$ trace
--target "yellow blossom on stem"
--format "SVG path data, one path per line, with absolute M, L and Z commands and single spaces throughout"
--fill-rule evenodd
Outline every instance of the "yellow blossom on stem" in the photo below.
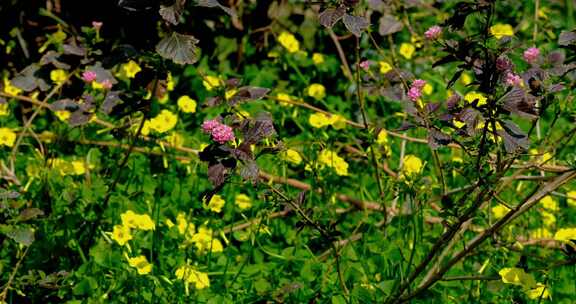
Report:
M 207 205 L 205 205 L 205 208 L 212 210 L 213 212 L 220 213 L 225 204 L 225 200 L 219 195 L 216 194 L 211 198 Z
M 321 84 L 314 83 L 307 87 L 307 95 L 317 100 L 321 100 L 321 99 L 325 98 L 326 94 L 325 87 Z
M 192 113 L 196 112 L 196 110 L 197 104 L 195 100 L 186 95 L 182 95 L 177 101 L 177 104 L 180 110 L 185 113 Z
M 554 235 L 554 239 L 558 241 L 567 242 L 571 242 L 576 239 L 576 228 L 560 228 Z
M 407 155 L 403 158 L 403 162 L 402 173 L 405 175 L 410 176 L 418 174 L 422 171 L 423 163 L 421 159 L 414 155 Z
M 566 193 L 567 199 L 567 204 L 572 207 L 576 207 L 576 191 L 570 191 Z
M 52 70 L 50 73 L 50 77 L 53 82 L 57 84 L 63 83 L 67 78 L 67 74 L 65 70 L 59 69 L 55 69 L 57 70 Z
M 249 208 L 252 206 L 252 202 L 249 196 L 248 196 L 244 194 L 237 194 L 235 198 L 235 204 L 242 210 L 244 210 Z
M 384 145 L 388 143 L 388 136 L 386 131 L 385 130 L 381 130 L 378 134 L 376 141 L 376 143 L 380 145 Z
M 285 31 L 278 36 L 278 42 L 290 53 L 295 53 L 299 51 L 299 42 L 295 37 L 294 35 Z
M 378 62 L 379 66 L 379 70 L 381 74 L 385 74 L 392 70 L 393 69 L 391 65 L 387 62 L 383 61 L 380 61 Z
M 497 220 L 505 216 L 510 210 L 509 208 L 503 205 L 498 205 L 494 207 L 491 210 L 493 217 Z
M 177 278 L 184 281 L 188 284 L 193 285 L 195 289 L 202 289 L 210 287 L 210 282 L 207 273 L 205 273 L 198 271 L 189 265 L 185 265 L 180 267 L 176 270 L 175 274 Z
M 302 158 L 299 153 L 295 150 L 291 149 L 288 149 L 282 153 L 282 157 L 283 159 L 292 163 L 295 165 L 299 165 L 302 161 Z
M 416 50 L 414 45 L 409 43 L 402 43 L 400 46 L 399 52 L 403 57 L 407 59 L 411 59 Z
M 2 127 L 4 128 L 0 128 L 0 145 L 4 145 L 9 147 L 13 146 L 17 137 L 15 132 L 8 128 Z
M 152 269 L 152 264 L 149 263 L 144 255 L 143 255 L 138 256 L 133 258 L 129 258 L 128 261 L 129 265 L 137 269 L 138 274 L 143 275 L 150 273 Z
M 542 299 L 546 299 L 550 297 L 550 294 L 548 290 L 547 286 L 541 283 L 537 283 L 535 287 L 526 291 L 526 295 L 531 299 L 535 300 Z
M 323 64 L 325 61 L 324 56 L 320 53 L 313 53 L 312 59 L 314 64 L 317 65 Z
M 548 210 L 553 211 L 558 211 L 559 209 L 558 204 L 554 198 L 552 196 L 548 195 L 539 200 L 542 205 L 542 207 Z
M 512 26 L 508 24 L 496 24 L 492 26 L 491 26 L 489 30 L 492 35 L 498 39 L 501 39 L 502 37 L 509 36 L 513 36 L 514 34 L 514 30 Z
M 526 273 L 523 269 L 519 268 L 504 268 L 498 271 L 503 283 L 510 284 L 524 287 L 525 288 L 532 288 L 536 286 L 536 282 L 532 275 Z
M 336 152 L 327 149 L 322 151 L 321 151 L 318 157 L 319 164 L 325 165 L 334 169 L 335 169 L 337 175 L 342 176 L 348 176 L 348 163 L 342 158 L 338 156 Z
M 69 111 L 65 110 L 58 110 L 60 111 L 55 111 L 54 113 L 59 120 L 65 122 L 70 118 L 71 114 Z
M 322 128 L 331 124 L 331 120 L 329 115 L 322 113 L 318 112 L 311 115 L 310 114 L 309 120 L 308 120 L 311 126 L 315 128 Z
M 207 251 L 210 251 L 214 253 L 221 252 L 223 251 L 223 246 L 219 239 L 213 237 L 213 230 L 204 226 L 198 227 L 198 232 L 191 237 L 191 241 L 195 246 L 199 253 L 202 254 Z
M 4 87 L 3 89 L 6 94 L 17 96 L 18 95 L 22 92 L 22 89 L 12 85 L 10 81 L 6 78 L 5 77 L 3 81 L 4 83 Z
M 178 120 L 178 116 L 170 111 L 165 109 L 164 109 L 155 117 L 151 119 L 149 127 L 159 133 L 164 133 L 168 131 L 173 129 L 176 125 Z
M 213 91 L 212 90 L 221 86 L 224 84 L 222 79 L 218 77 L 208 75 L 204 77 L 203 82 L 202 82 L 204 87 L 209 91 Z
M 142 69 L 141 68 L 135 61 L 131 60 L 127 63 L 122 65 L 121 68 L 122 71 L 124 76 L 126 76 L 128 78 L 134 78 L 138 72 L 139 73 Z
M 124 246 L 128 241 L 132 239 L 130 228 L 123 225 L 115 225 L 113 228 L 112 235 L 112 239 L 116 241 L 119 245 Z
M 0 102 L 0 116 L 8 116 L 10 113 L 9 108 L 9 104 L 6 102 Z
M 482 106 L 487 104 L 487 99 L 483 94 L 478 92 L 473 91 L 468 93 L 464 96 L 464 98 L 465 100 L 470 103 L 475 102 L 473 101 L 477 100 L 477 106 Z

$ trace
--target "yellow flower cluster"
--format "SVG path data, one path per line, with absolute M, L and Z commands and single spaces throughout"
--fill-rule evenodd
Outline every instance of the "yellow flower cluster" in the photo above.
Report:
M 278 42 L 290 53 L 295 53 L 299 51 L 300 50 L 300 46 L 299 42 L 295 37 L 294 35 L 285 31 L 278 36 Z
M 336 152 L 326 149 L 321 151 L 318 157 L 318 162 L 322 165 L 333 168 L 336 172 L 337 175 L 342 176 L 348 176 L 348 163 L 342 158 L 338 156 Z
M 119 245 L 124 246 L 127 242 L 133 238 L 131 231 L 131 229 L 150 230 L 155 230 L 155 224 L 148 214 L 137 214 L 130 210 L 129 210 L 121 214 L 122 225 L 114 225 L 111 238 L 116 241 Z
M 381 74 L 385 74 L 392 70 L 393 68 L 388 62 L 384 61 L 380 61 L 378 62 L 379 66 L 379 71 Z
M 143 275 L 150 273 L 152 269 L 152 264 L 149 263 L 144 255 L 142 255 L 132 258 L 128 258 L 128 262 L 130 266 L 136 268 L 138 273 L 138 274 Z
M 196 248 L 200 254 L 210 250 L 212 253 L 221 252 L 224 250 L 223 246 L 219 239 L 213 237 L 213 231 L 205 226 L 199 227 L 197 232 L 194 224 L 187 221 L 184 213 L 179 213 L 176 219 L 176 225 L 170 220 L 165 220 L 168 228 L 176 227 L 179 233 L 184 236 L 185 240 L 183 245 L 184 247 L 188 245 L 193 244 Z
M 177 101 L 177 104 L 180 110 L 185 113 L 195 113 L 196 111 L 197 104 L 195 100 L 186 95 L 182 95 Z
M 67 161 L 60 158 L 48 159 L 48 165 L 53 169 L 60 173 L 60 175 L 64 176 L 69 175 L 82 175 L 86 173 L 86 168 L 93 169 L 95 165 L 89 164 L 87 165 L 84 160 L 79 160 Z
M 13 146 L 15 142 L 17 137 L 15 132 L 8 128 L 2 127 L 4 128 L 0 128 L 0 145 L 11 147 Z
M 310 115 L 309 120 L 310 125 L 315 128 L 322 128 L 331 125 L 336 129 L 343 129 L 346 125 L 346 119 L 340 115 L 337 114 L 333 115 L 329 115 L 322 113 L 318 112 Z
M 307 95 L 317 100 L 322 100 L 326 95 L 326 91 L 325 87 L 322 84 L 314 83 L 309 86 L 306 88 Z
M 503 283 L 519 286 L 523 288 L 527 296 L 531 299 L 545 299 L 551 297 L 545 285 L 541 283 L 537 283 L 534 278 L 531 274 L 527 274 L 522 268 L 504 268 L 499 271 L 499 274 L 501 278 Z
M 495 38 L 500 39 L 503 37 L 508 36 L 513 36 L 514 34 L 514 30 L 512 26 L 508 24 L 495 24 L 494 26 L 490 27 L 489 31 Z
M 573 240 L 576 240 L 576 228 L 561 228 L 555 233 L 554 238 L 555 240 L 565 242 L 574 246 Z
M 210 282 L 207 274 L 199 271 L 188 265 L 185 265 L 180 267 L 176 270 L 175 275 L 177 279 L 185 281 L 185 283 L 193 285 L 195 289 L 202 289 L 210 287 Z
M 276 95 L 278 102 L 279 100 L 280 105 L 284 106 L 291 107 L 293 106 L 292 102 L 294 102 L 298 101 L 298 98 L 295 97 L 285 93 L 279 93 Z

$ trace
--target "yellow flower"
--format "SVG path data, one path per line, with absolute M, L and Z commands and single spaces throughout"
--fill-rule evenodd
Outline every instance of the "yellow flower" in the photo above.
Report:
M 566 193 L 567 197 L 567 202 L 569 206 L 576 207 L 576 191 L 570 191 Z
M 50 77 L 53 82 L 59 84 L 60 84 L 66 81 L 67 77 L 67 74 L 65 70 L 59 69 L 55 69 L 57 70 L 52 70 L 50 73 Z
M 116 241 L 121 246 L 125 245 L 128 241 L 132 239 L 130 228 L 122 225 L 116 225 L 113 227 L 112 238 L 112 239 Z
M 538 160 L 543 163 L 546 162 L 547 162 L 553 158 L 552 154 L 549 152 L 540 153 L 537 149 L 530 149 L 529 152 L 530 155 L 537 156 Z
M 421 159 L 414 155 L 407 155 L 403 158 L 403 162 L 402 173 L 408 176 L 412 176 L 413 175 L 418 174 L 422 171 L 423 164 Z
M 69 111 L 65 110 L 58 110 L 60 111 L 55 111 L 54 113 L 60 121 L 66 122 L 69 118 L 70 118 L 71 114 Z
M 411 59 L 412 58 L 414 53 L 415 53 L 415 47 L 413 44 L 407 43 L 402 43 L 399 50 L 400 55 L 407 59 Z
M 387 62 L 383 61 L 380 61 L 378 62 L 379 66 L 379 70 L 381 74 L 385 74 L 392 70 L 393 69 L 391 65 Z
M 527 288 L 532 288 L 536 286 L 536 283 L 532 275 L 525 273 L 524 269 L 518 268 L 504 268 L 499 271 L 499 275 L 500 275 L 503 283 L 510 284 L 520 286 Z
M 278 42 L 290 53 L 295 53 L 299 51 L 299 42 L 295 37 L 293 34 L 284 31 L 280 34 L 278 38 Z
M 0 103 L 0 116 L 6 116 L 10 114 L 9 108 L 9 104 L 6 102 L 4 103 Z
M 543 197 L 540 201 L 543 207 L 543 208 L 547 209 L 551 211 L 558 211 L 559 209 L 558 204 L 554 198 L 549 195 Z
M 195 232 L 195 225 L 192 223 L 188 223 L 186 219 L 186 215 L 183 213 L 179 213 L 176 218 L 177 224 L 177 228 L 180 234 L 184 234 L 187 232 L 191 237 Z
M 148 214 L 144 214 L 140 215 L 135 213 L 131 210 L 129 210 L 121 214 L 122 225 L 129 228 L 136 228 L 144 230 L 151 230 L 155 229 L 155 225 L 153 221 Z
M 541 211 L 540 213 L 542 217 L 543 224 L 548 227 L 553 226 L 556 222 L 556 218 L 554 214 L 546 211 Z
M 149 127 L 159 133 L 164 133 L 172 129 L 176 126 L 178 120 L 178 116 L 170 111 L 164 109 L 155 117 L 150 120 L 150 125 Z
M 556 240 L 564 242 L 569 242 L 573 240 L 576 240 L 576 228 L 561 228 L 555 233 L 554 238 Z
M 217 239 L 212 237 L 213 232 L 212 229 L 208 228 L 204 226 L 200 226 L 197 233 L 192 236 L 191 240 L 194 244 L 200 254 L 204 253 L 206 251 L 210 251 L 214 253 L 221 252 L 223 251 L 223 246 L 221 242 Z
M 0 145 L 4 145 L 10 147 L 14 145 L 16 138 L 17 137 L 15 132 L 8 128 L 0 128 Z
M 302 161 L 302 158 L 299 153 L 295 150 L 291 149 L 287 149 L 282 155 L 283 159 L 292 163 L 295 165 L 299 165 Z
M 315 128 L 321 128 L 327 126 L 331 124 L 331 117 L 326 114 L 317 112 L 311 115 L 310 114 L 309 120 L 308 120 L 311 126 Z
M 495 38 L 500 39 L 505 36 L 513 36 L 514 34 L 514 30 L 512 26 L 508 24 L 497 24 L 491 27 L 490 28 L 490 32 Z
M 496 220 L 500 219 L 506 215 L 510 210 L 509 208 L 503 205 L 497 205 L 491 209 L 493 215 Z
M 455 119 L 453 119 L 452 122 L 456 128 L 460 129 L 461 128 L 466 125 L 465 123 Z
M 431 95 L 433 92 L 433 86 L 428 83 L 426 83 L 422 90 L 424 94 L 429 95 Z
M 335 169 L 337 175 L 342 176 L 348 176 L 348 163 L 342 158 L 338 156 L 335 152 L 328 150 L 323 150 L 319 155 L 318 159 L 319 163 Z
M 467 85 L 471 83 L 472 81 L 472 77 L 467 73 L 463 73 L 461 76 L 460 81 L 463 83 L 461 84 Z
M 467 93 L 464 98 L 464 99 L 470 103 L 475 102 L 473 101 L 477 100 L 477 106 L 482 106 L 487 104 L 487 99 L 483 94 L 478 92 L 473 91 L 468 93 Z
M 5 77 L 3 81 L 4 83 L 4 89 L 3 87 L 4 93 L 16 96 L 20 94 L 22 91 L 21 89 L 17 87 L 12 85 L 10 81 L 6 78 Z
M 237 194 L 235 198 L 235 204 L 242 210 L 250 208 L 252 205 L 251 198 L 244 194 Z
M 121 214 L 122 225 L 125 227 L 131 228 L 135 228 L 137 227 L 137 223 L 136 225 L 138 215 L 131 210 L 129 210 Z
M 139 73 L 141 70 L 141 68 L 135 61 L 131 60 L 127 63 L 122 65 L 121 68 L 122 71 L 124 76 L 125 76 L 128 78 L 134 78 L 138 72 Z
M 314 53 L 312 57 L 313 62 L 315 65 L 319 65 L 324 63 L 325 61 L 324 56 L 320 53 Z
M 208 91 L 212 91 L 212 90 L 221 86 L 224 84 L 222 79 L 218 77 L 214 76 L 207 75 L 203 80 L 203 85 Z
M 535 288 L 530 289 L 525 291 L 527 292 L 526 293 L 529 298 L 534 300 L 539 299 L 546 299 L 550 297 L 550 294 L 547 287 L 545 285 L 541 283 L 537 283 Z
M 388 136 L 386 131 L 385 130 L 381 130 L 378 134 L 376 141 L 376 143 L 380 145 L 384 145 L 388 143 Z
M 128 259 L 128 262 L 130 266 L 136 268 L 138 273 L 138 274 L 143 275 L 150 273 L 152 269 L 152 264 L 149 263 L 144 255 L 140 255 L 140 256 Z
M 230 89 L 232 90 L 227 90 L 225 93 L 225 99 L 228 100 L 235 96 L 238 91 L 235 89 Z
M 196 112 L 197 102 L 185 94 L 177 100 L 177 104 L 180 110 L 185 113 L 192 113 Z
M 84 160 L 75 160 L 71 162 L 72 168 L 72 173 L 76 175 L 82 175 L 86 173 L 86 164 Z
M 175 82 L 173 77 L 171 73 L 169 71 L 167 75 L 166 90 L 169 91 L 169 92 L 174 90 L 175 86 Z
M 213 212 L 220 213 L 225 204 L 225 200 L 219 195 L 213 195 L 208 204 L 205 207 L 213 211 Z
M 293 105 L 294 104 L 290 103 L 296 101 L 296 98 L 285 93 L 278 93 L 276 97 L 280 104 L 280 105 L 285 106 L 292 107 Z
M 311 84 L 307 89 L 307 92 L 308 96 L 312 97 L 317 100 L 320 100 L 326 97 L 325 87 L 321 84 L 313 83 L 315 84 Z
M 55 159 L 49 159 L 48 162 L 49 166 L 63 176 L 73 173 L 74 169 L 71 163 L 68 162 L 62 159 L 57 158 Z
M 186 265 L 180 267 L 176 270 L 175 274 L 178 279 L 183 280 L 188 284 L 194 285 L 195 289 L 203 289 L 210 286 L 209 278 L 207 274 L 196 270 L 190 266 Z

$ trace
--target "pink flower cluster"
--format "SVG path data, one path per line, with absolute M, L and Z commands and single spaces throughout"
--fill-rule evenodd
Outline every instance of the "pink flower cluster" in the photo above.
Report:
M 89 83 L 96 80 L 97 76 L 96 72 L 92 71 L 84 71 L 82 74 L 82 78 L 85 82 L 89 82 Z
M 505 82 L 508 86 L 520 86 L 522 83 L 522 78 L 518 75 L 511 72 L 506 73 Z
M 221 144 L 223 144 L 229 141 L 233 141 L 235 138 L 235 136 L 232 128 L 226 125 L 221 123 L 218 120 L 214 119 L 212 120 L 207 120 L 202 124 L 202 128 L 203 132 L 211 135 L 213 140 Z
M 416 102 L 422 95 L 422 90 L 425 85 L 426 85 L 426 81 L 425 81 L 421 79 L 416 79 L 412 84 L 412 85 L 409 90 L 407 96 L 414 102 Z
M 524 60 L 528 63 L 532 64 L 539 58 L 540 54 L 540 53 L 539 49 L 535 47 L 531 47 L 524 51 L 523 56 Z
M 360 62 L 360 68 L 361 68 L 366 71 L 370 69 L 369 68 L 371 63 L 369 60 L 367 60 Z
M 430 40 L 435 40 L 439 38 L 442 33 L 442 29 L 440 26 L 436 25 L 431 27 L 424 33 L 424 35 L 425 37 Z

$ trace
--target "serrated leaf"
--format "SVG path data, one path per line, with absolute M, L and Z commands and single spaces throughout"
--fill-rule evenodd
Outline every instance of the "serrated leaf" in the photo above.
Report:
M 105 114 L 110 114 L 116 105 L 123 103 L 119 96 L 120 91 L 108 91 L 100 108 L 100 111 Z
M 520 153 L 527 150 L 530 144 L 527 135 L 514 123 L 510 121 L 504 121 L 500 124 L 503 126 L 503 130 L 498 130 L 497 134 L 503 139 L 506 152 L 511 153 Z
M 428 140 L 429 146 L 433 149 L 438 149 L 439 147 L 448 145 L 452 140 L 452 138 L 448 135 L 436 129 L 430 129 L 428 133 Z
M 404 25 L 393 16 L 387 14 L 382 16 L 380 20 L 379 29 L 379 34 L 383 36 L 392 34 L 401 31 Z
M 162 5 L 159 11 L 159 13 L 165 21 L 166 21 L 174 25 L 180 24 L 180 20 L 184 11 L 184 7 L 186 2 L 186 0 L 177 0 L 173 5 L 167 6 Z
M 198 59 L 198 49 L 196 45 L 199 41 L 194 37 L 190 35 L 180 34 L 174 31 L 172 34 L 162 39 L 156 46 L 156 52 L 166 59 L 169 59 L 178 64 L 194 64 Z
M 80 46 L 73 44 L 64 44 L 63 46 L 64 54 L 80 56 L 85 56 L 86 54 L 86 49 Z
M 256 87 L 246 86 L 238 89 L 238 92 L 234 96 L 233 95 L 227 103 L 232 106 L 244 102 L 249 101 L 258 100 L 264 97 L 271 89 Z
M 328 28 L 332 28 L 344 15 L 346 11 L 346 7 L 341 6 L 337 8 L 329 8 L 325 10 L 319 14 L 319 20 L 320 24 Z
M 270 114 L 266 113 L 260 113 L 256 118 L 252 119 L 246 119 L 241 129 L 244 136 L 244 142 L 250 144 L 254 144 L 258 143 L 262 139 L 270 137 L 276 134 Z
M 536 119 L 538 116 L 538 111 L 536 107 L 536 97 L 529 94 L 523 89 L 515 86 L 512 90 L 505 94 L 502 98 L 503 104 L 503 108 L 508 111 L 515 114 L 531 119 Z
M 31 64 L 25 68 L 19 73 L 11 80 L 11 84 L 27 92 L 30 92 L 38 88 L 43 91 L 46 91 L 50 86 L 41 78 L 36 77 L 35 74 L 41 67 L 37 64 Z
M 218 7 L 232 17 L 235 17 L 235 14 L 233 10 L 232 9 L 222 5 L 216 0 L 198 0 L 196 5 L 198 6 L 214 8 L 212 7 Z
M 353 16 L 348 14 L 344 14 L 343 21 L 347 29 L 355 35 L 355 36 L 360 37 L 363 31 L 368 28 L 370 24 L 369 23 L 366 19 L 366 18 L 359 16 Z
M 226 168 L 223 164 L 219 163 L 209 166 L 208 171 L 208 177 L 209 181 L 213 184 L 213 186 L 217 187 L 221 185 L 225 182 L 228 172 L 228 168 Z

